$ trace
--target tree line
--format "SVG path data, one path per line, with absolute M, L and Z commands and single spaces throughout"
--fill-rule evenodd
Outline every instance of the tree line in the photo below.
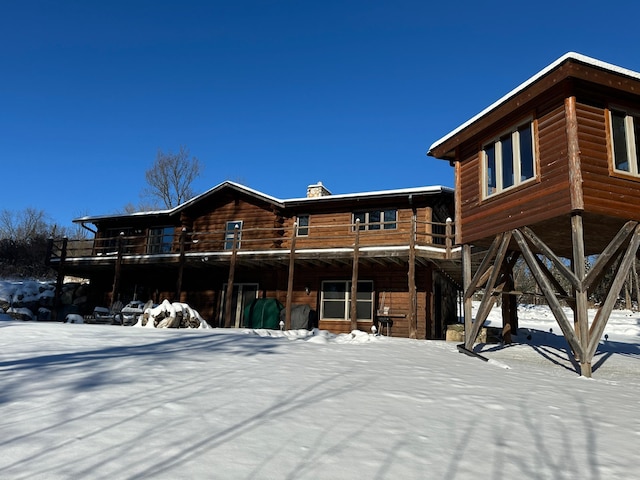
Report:
M 68 227 L 60 226 L 50 221 L 46 212 L 40 209 L 29 207 L 18 211 L 4 209 L 0 211 L 0 278 L 13 279 L 27 278 L 44 279 L 54 278 L 54 272 L 46 265 L 47 247 L 50 237 L 66 237 L 74 239 L 87 238 L 88 231 L 80 225 Z M 177 153 L 158 150 L 155 161 L 145 173 L 146 185 L 139 194 L 143 201 L 136 207 L 132 204 L 125 205 L 123 209 L 127 213 L 164 208 L 172 208 L 182 203 L 195 195 L 191 185 L 203 170 L 203 165 L 195 156 L 191 156 L 187 147 L 181 146 Z

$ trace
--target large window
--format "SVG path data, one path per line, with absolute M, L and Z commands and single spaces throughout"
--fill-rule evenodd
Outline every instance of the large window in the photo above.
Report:
M 383 230 L 396 229 L 397 227 L 397 209 L 390 209 L 388 210 L 377 210 L 357 212 L 353 213 L 352 218 L 352 222 L 355 226 L 356 221 L 360 219 L 360 230 L 378 230 L 385 229 Z
M 640 116 L 632 115 L 622 111 L 615 110 L 611 110 L 611 128 L 613 148 L 613 160 L 614 170 L 640 176 L 640 156 L 637 150 L 640 131 Z
M 175 232 L 174 227 L 154 227 L 149 230 L 148 249 L 147 248 L 149 254 L 170 253 L 172 250 L 173 241 Z
M 532 123 L 528 122 L 508 132 L 483 147 L 483 196 L 487 197 L 521 184 L 535 177 L 536 171 L 535 153 Z
M 322 281 L 321 302 L 321 319 L 326 320 L 336 320 L 347 321 L 350 319 L 351 289 L 352 282 L 348 281 Z M 373 321 L 373 281 L 358 281 L 356 303 L 357 319 L 361 321 Z
M 226 222 L 226 223 L 224 250 L 233 250 L 234 237 L 236 228 L 238 229 L 237 245 L 236 246 L 239 250 L 240 246 L 240 240 L 243 222 L 241 220 L 237 221 L 230 221 Z

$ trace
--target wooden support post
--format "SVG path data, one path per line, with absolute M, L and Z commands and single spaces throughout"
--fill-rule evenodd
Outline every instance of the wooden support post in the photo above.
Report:
M 501 300 L 503 326 L 502 333 L 502 337 L 505 344 L 512 344 L 512 334 L 517 334 L 518 325 L 517 306 L 517 298 L 513 295 L 506 294 L 505 292 L 513 291 L 515 288 L 513 272 L 513 268 L 516 260 L 519 256 L 519 252 L 513 252 L 510 259 L 505 263 L 502 272 L 504 280 L 504 288 Z
M 185 249 L 186 235 L 187 231 L 185 227 L 183 227 L 180 234 L 179 239 L 179 257 L 178 272 L 176 284 L 176 293 L 175 297 L 177 302 L 181 302 L 182 301 L 181 297 L 183 277 L 184 268 L 185 260 Z
M 233 296 L 234 278 L 236 265 L 238 244 L 239 226 L 235 224 L 233 237 L 232 250 L 227 285 L 227 289 L 225 299 L 225 308 L 223 322 L 222 322 L 225 327 L 231 327 L 231 312 Z
M 578 135 L 578 122 L 575 96 L 565 98 L 565 129 L 567 137 L 567 156 L 569 171 L 569 191 L 571 203 L 571 207 L 573 211 L 580 211 L 584 210 L 584 198 L 582 184 L 583 183 L 580 152 L 580 147 Z
M 465 243 L 462 247 L 462 262 L 463 284 L 463 292 L 462 296 L 464 325 L 465 332 L 471 332 L 473 318 L 472 310 L 472 298 L 473 292 L 467 295 L 469 291 L 472 280 L 471 245 Z
M 496 300 L 496 296 L 492 294 L 500 273 L 501 267 L 507 253 L 510 240 L 512 236 L 510 232 L 499 234 L 496 238 L 500 238 L 498 250 L 496 254 L 492 272 L 485 287 L 485 291 L 476 315 L 471 331 L 465 331 L 465 348 L 471 350 L 482 327 Z
M 296 221 L 293 225 L 293 229 L 291 241 L 287 288 L 287 294 L 285 308 L 285 330 L 291 330 L 291 316 L 292 302 L 293 290 L 294 276 L 295 254 L 295 249 L 298 232 L 298 225 Z
M 53 320 L 58 320 L 57 316 L 58 316 L 61 306 L 62 287 L 63 287 L 65 271 L 65 263 L 67 255 L 68 239 L 66 236 L 62 240 L 60 255 L 59 266 L 57 271 L 56 284 L 55 294 L 54 301 L 54 316 Z M 53 239 L 51 239 L 51 247 L 53 250 Z M 60 319 L 63 321 L 65 319 Z
M 119 300 L 119 296 L 120 282 L 122 262 L 124 250 L 124 232 L 121 232 L 117 239 L 117 255 L 115 260 L 114 277 L 111 296 L 111 307 Z
M 409 338 L 417 338 L 417 297 L 415 271 L 415 249 L 416 227 L 416 223 L 417 219 L 415 209 L 414 209 L 411 223 L 409 241 L 408 275 L 408 284 L 410 305 L 409 316 Z
M 572 258 L 575 277 L 579 280 L 579 288 L 574 290 L 575 301 L 574 310 L 574 323 L 577 336 L 582 348 L 583 352 L 587 352 L 587 347 L 589 343 L 588 302 L 588 291 L 583 287 L 586 274 L 585 260 L 584 237 L 582 215 L 578 213 L 574 213 L 571 217 L 573 260 Z M 591 377 L 591 358 L 585 358 L 583 357 L 578 359 L 580 363 L 581 374 L 586 377 Z
M 356 219 L 355 228 L 354 248 L 353 253 L 353 267 L 352 274 L 351 297 L 350 312 L 351 330 L 357 330 L 357 287 L 358 277 L 359 255 L 359 241 L 360 223 L 360 219 Z
M 527 243 L 523 234 L 518 230 L 514 230 L 513 235 L 520 248 L 521 252 L 535 279 L 538 285 L 541 289 L 547 301 L 552 312 L 558 323 L 574 354 L 578 358 L 584 358 L 584 352 L 581 345 L 560 304 L 555 294 L 552 284 L 542 270 L 534 254 Z

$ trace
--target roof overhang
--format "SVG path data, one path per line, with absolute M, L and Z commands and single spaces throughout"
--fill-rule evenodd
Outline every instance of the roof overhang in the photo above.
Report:
M 486 126 L 498 120 L 536 97 L 542 93 L 570 78 L 578 79 L 627 91 L 631 93 L 640 94 L 640 73 L 573 52 L 569 52 L 512 90 L 482 111 L 443 137 L 433 143 L 426 154 L 436 158 L 450 161 L 456 158 L 455 152 L 457 147 L 478 133 Z

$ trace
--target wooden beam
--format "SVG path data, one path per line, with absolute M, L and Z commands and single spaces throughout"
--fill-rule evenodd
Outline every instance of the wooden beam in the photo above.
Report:
M 186 232 L 186 228 L 182 227 L 179 239 L 179 258 L 178 271 L 176 285 L 176 301 L 181 303 L 181 296 L 183 277 L 184 268 L 185 262 L 185 250 Z
M 486 252 L 484 257 L 478 269 L 465 290 L 464 295 L 465 298 L 470 298 L 474 293 L 483 276 L 490 267 L 494 257 L 504 236 L 504 233 L 496 235 L 490 247 Z
M 284 327 L 286 331 L 291 329 L 291 316 L 292 304 L 293 288 L 294 276 L 295 254 L 295 249 L 298 230 L 298 225 L 296 221 L 293 225 L 293 229 L 292 233 L 289 263 L 287 287 L 287 292 L 285 310 L 285 323 Z
M 463 245 L 462 232 L 462 215 L 461 213 L 462 207 L 461 168 L 461 162 L 457 160 L 454 164 L 454 183 L 455 181 L 454 196 L 455 224 L 456 225 L 455 234 L 455 243 L 459 245 Z
M 355 235 L 353 249 L 353 263 L 352 274 L 351 297 L 350 314 L 351 326 L 351 330 L 357 330 L 357 287 L 358 277 L 359 255 L 359 247 L 360 219 L 356 219 L 355 226 Z
M 634 230 L 639 223 L 634 221 L 629 221 L 622 227 L 600 255 L 587 274 L 583 282 L 583 289 L 586 290 L 590 289 L 592 284 L 600 277 L 615 258 L 616 253 L 629 236 Z
M 554 264 L 563 277 L 569 281 L 574 289 L 582 289 L 581 282 L 576 276 L 550 248 L 528 227 L 524 227 L 520 230 L 532 244 Z
M 605 300 L 599 309 L 589 331 L 590 337 L 587 352 L 587 357 L 589 361 L 593 358 L 599 342 L 623 284 L 640 245 L 640 226 L 635 228 L 635 231 L 623 257 L 620 265 Z
M 411 224 L 410 228 L 409 245 L 408 276 L 408 284 L 410 305 L 409 306 L 409 338 L 417 338 L 417 297 L 415 273 L 415 241 L 417 225 L 417 217 L 415 207 L 413 211 Z
M 576 96 L 565 98 L 565 127 L 567 138 L 567 152 L 569 172 L 569 188 L 572 211 L 584 210 L 584 204 L 582 184 L 583 183 L 581 166 L 580 149 L 578 134 L 578 122 L 576 108 Z
M 500 267 L 504 260 L 508 250 L 509 243 L 511 239 L 511 233 L 507 232 L 499 235 L 501 238 L 492 271 L 485 287 L 485 291 L 470 332 L 465 331 L 465 347 L 471 350 L 478 334 L 497 298 L 497 296 L 490 294 L 494 287 L 500 274 Z
M 524 258 L 539 286 L 544 294 L 549 306 L 563 333 L 574 353 L 580 359 L 584 358 L 584 352 L 581 345 L 558 300 L 553 289 L 552 284 L 542 270 L 535 255 L 530 248 L 523 234 L 518 230 L 514 230 L 513 235 L 521 251 Z
M 589 340 L 588 299 L 588 291 L 583 287 L 586 274 L 583 223 L 581 214 L 574 214 L 571 216 L 573 260 L 573 267 L 576 279 L 579 280 L 579 284 L 574 286 L 575 304 L 573 305 L 574 313 L 574 326 L 583 351 L 587 351 Z M 590 358 L 580 358 L 581 375 L 591 378 L 591 365 Z
M 119 295 L 122 262 L 124 251 L 124 232 L 121 232 L 117 238 L 117 254 L 115 264 L 113 286 L 112 284 L 111 307 L 112 307 L 118 299 Z
M 64 318 L 60 319 L 57 317 L 60 312 L 62 303 L 62 289 L 64 281 L 65 271 L 65 263 L 67 255 L 68 239 L 65 235 L 62 240 L 62 244 L 60 254 L 60 258 L 57 271 L 55 295 L 54 300 L 54 315 L 52 319 L 64 321 Z M 50 239 L 51 245 L 51 253 L 53 248 L 53 239 Z
M 225 308 L 223 322 L 224 327 L 231 327 L 231 310 L 232 306 L 234 279 L 237 256 L 237 249 L 239 230 L 239 226 L 235 224 L 232 248 L 232 252 L 230 262 L 225 303 Z
M 463 284 L 463 292 L 469 291 L 472 279 L 471 254 L 471 245 L 467 244 L 462 246 L 462 262 Z M 472 317 L 472 296 L 467 296 L 462 294 L 464 324 L 465 332 L 471 331 L 473 318 Z

